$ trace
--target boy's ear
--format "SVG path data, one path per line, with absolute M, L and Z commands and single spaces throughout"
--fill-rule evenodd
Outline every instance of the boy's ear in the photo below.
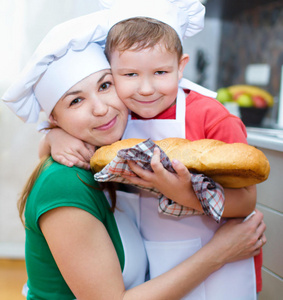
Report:
M 183 76 L 183 74 L 185 67 L 189 61 L 189 55 L 187 54 L 183 54 L 179 62 L 178 73 L 178 77 L 180 78 L 178 78 L 180 81 Z

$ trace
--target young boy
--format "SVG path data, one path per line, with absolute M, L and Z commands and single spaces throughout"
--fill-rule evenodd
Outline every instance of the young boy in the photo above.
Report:
M 194 140 L 207 138 L 221 140 L 228 143 L 239 142 L 246 143 L 246 130 L 241 120 L 233 116 L 216 100 L 202 95 L 196 92 L 179 88 L 179 82 L 182 77 L 185 66 L 189 59 L 188 55 L 182 53 L 182 43 L 176 31 L 172 27 L 154 19 L 136 18 L 119 22 L 112 27 L 107 38 L 106 53 L 111 65 L 117 91 L 119 96 L 132 112 L 123 138 L 150 138 L 157 140 L 167 137 L 180 137 Z M 216 230 L 220 225 L 210 218 L 201 215 L 179 218 L 158 214 L 156 204 L 151 194 L 141 191 L 140 209 L 141 213 L 141 231 L 144 237 L 150 264 L 150 274 L 152 278 L 161 274 L 194 253 L 210 240 Z M 184 299 L 255 299 L 253 259 L 227 265 L 215 273 Z M 242 196 L 233 203 L 235 216 L 251 198 L 255 197 L 255 186 L 240 190 Z M 148 173 L 131 164 L 132 169 L 142 178 L 132 183 L 141 183 Z M 256 270 L 259 274 L 258 281 L 258 292 L 261 288 L 260 273 L 261 265 L 256 262 Z M 226 198 L 234 193 L 239 193 L 239 190 L 233 190 L 225 189 Z
M 106 45 L 106 54 L 110 62 L 117 92 L 120 98 L 132 112 L 123 138 L 144 138 L 161 139 L 167 137 L 179 137 L 194 140 L 207 138 L 221 140 L 228 143 L 238 142 L 246 143 L 246 130 L 241 120 L 229 114 L 225 108 L 214 99 L 209 98 L 192 91 L 185 90 L 186 96 L 178 87 L 178 82 L 181 78 L 185 66 L 189 59 L 187 55 L 181 52 L 182 47 L 177 35 L 171 27 L 165 24 L 159 24 L 154 20 L 148 20 L 139 18 L 119 22 L 109 32 Z M 149 261 L 154 261 L 154 265 L 150 264 L 151 268 L 151 276 L 155 276 L 166 270 L 159 268 L 163 260 L 172 261 L 172 257 L 180 257 L 180 255 L 173 256 L 174 251 L 180 251 L 179 241 L 174 245 L 173 240 L 182 240 L 186 239 L 198 243 L 197 239 L 201 235 L 201 245 L 207 242 L 211 237 L 218 225 L 206 216 L 193 216 L 177 220 L 167 216 L 159 215 L 155 208 L 157 201 L 148 201 L 151 195 L 142 191 L 141 204 L 141 230 L 146 242 Z M 165 234 L 171 250 L 166 257 L 160 256 L 161 250 L 164 254 Z M 131 164 L 132 170 L 141 176 L 146 172 Z M 236 266 L 231 266 L 231 274 L 236 274 Z M 145 185 L 140 179 L 131 182 Z M 206 292 L 211 287 L 207 279 Z M 191 247 L 199 247 L 195 244 L 187 247 L 188 252 Z M 249 187 L 248 193 L 256 190 Z M 161 31 L 160 35 L 156 34 L 157 28 Z M 228 265 L 227 274 L 223 274 L 223 281 L 228 274 Z M 227 284 L 227 290 L 232 288 Z M 240 271 L 237 276 L 242 276 Z M 131 32 L 137 33 L 133 36 Z M 159 263 L 157 257 L 161 258 Z

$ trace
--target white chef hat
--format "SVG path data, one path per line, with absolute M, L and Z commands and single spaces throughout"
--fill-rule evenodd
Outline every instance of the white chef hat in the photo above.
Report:
M 77 83 L 91 74 L 106 69 L 110 69 L 110 66 L 101 47 L 95 43 L 89 43 L 85 49 L 81 50 L 77 50 L 69 49 L 64 56 L 56 59 L 50 64 L 49 64 L 47 69 L 42 75 L 34 87 L 34 97 L 36 98 L 43 110 L 49 116 L 59 99 L 73 86 Z
M 12 111 L 24 121 L 30 123 L 37 122 L 41 110 L 45 111 L 48 117 L 58 101 L 64 94 L 68 90 L 75 84 L 91 74 L 104 69 L 109 69 L 110 66 L 99 43 L 104 44 L 107 33 L 108 22 L 103 11 L 70 20 L 57 26 L 50 31 L 40 44 L 31 58 L 29 62 L 17 79 L 2 96 L 2 100 L 10 107 Z
M 99 0 L 101 8 L 109 9 L 109 25 L 110 27 L 123 20 L 136 17 L 149 17 L 158 20 L 171 26 L 177 32 L 182 42 L 183 39 L 194 35 L 203 29 L 204 23 L 205 8 L 199 0 Z

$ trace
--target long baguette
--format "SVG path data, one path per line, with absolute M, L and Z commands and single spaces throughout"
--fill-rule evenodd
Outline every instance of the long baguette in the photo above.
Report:
M 269 162 L 263 152 L 252 146 L 241 143 L 228 144 L 220 141 L 209 139 L 205 139 L 194 141 L 190 141 L 180 138 L 168 138 L 154 142 L 168 155 L 170 160 L 177 159 L 183 163 L 191 172 L 202 173 L 210 177 L 215 181 L 219 183 L 224 187 L 235 188 L 239 188 L 263 182 L 268 178 L 270 170 Z M 126 139 L 114 143 L 108 146 L 104 146 L 98 149 L 92 157 L 90 162 L 93 172 L 98 172 L 112 160 L 113 160 L 119 150 L 132 147 L 145 140 L 141 139 Z

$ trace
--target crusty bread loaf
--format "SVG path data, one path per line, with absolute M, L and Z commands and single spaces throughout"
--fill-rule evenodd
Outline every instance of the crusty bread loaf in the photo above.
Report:
M 194 141 L 190 141 L 180 138 L 168 138 L 154 142 L 162 149 L 163 149 L 170 159 L 177 159 L 183 163 L 191 172 L 202 173 L 210 177 L 215 181 L 219 183 L 224 187 L 237 188 L 257 184 L 264 181 L 268 178 L 270 170 L 270 165 L 265 155 L 259 150 L 252 146 L 241 143 L 228 144 L 220 141 L 209 139 L 205 139 Z M 114 143 L 108 146 L 104 146 L 97 150 L 93 156 L 90 163 L 93 171 L 98 172 L 114 158 L 119 150 L 132 147 L 145 140 L 141 139 L 126 139 Z

